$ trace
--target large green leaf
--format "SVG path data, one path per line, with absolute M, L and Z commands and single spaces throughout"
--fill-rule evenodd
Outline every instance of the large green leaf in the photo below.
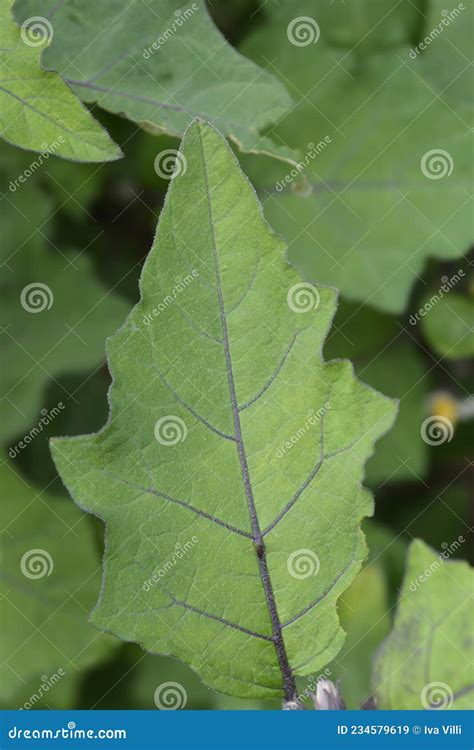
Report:
M 271 132 L 285 144 L 302 152 L 303 182 L 262 159 L 259 165 L 249 165 L 251 176 L 266 195 L 265 208 L 268 221 L 289 240 L 289 258 L 311 279 L 337 286 L 345 296 L 393 313 L 405 309 L 411 287 L 430 256 L 449 259 L 460 256 L 472 241 L 472 224 L 469 198 L 472 181 L 472 73 L 468 65 L 473 53 L 464 41 L 472 24 L 472 4 L 454 18 L 421 54 L 406 45 L 361 57 L 359 47 L 348 50 L 332 44 L 333 28 L 324 25 L 313 0 L 296 0 L 290 4 L 270 0 L 264 7 L 269 18 L 242 47 L 256 62 L 265 63 L 284 81 L 298 105 Z M 430 29 L 442 22 L 444 3 L 435 3 L 426 26 Z M 310 17 L 305 28 L 300 16 Z
M 10 143 L 31 151 L 48 152 L 77 161 L 106 161 L 119 158 L 122 152 L 56 72 L 44 70 L 40 59 L 53 35 L 53 28 L 49 20 L 43 17 L 27 18 L 21 28 L 14 21 L 11 14 L 12 0 L 0 0 L 0 136 Z
M 192 3 L 179 0 L 162 0 L 152 5 L 142 0 L 134 0 L 124 3 L 119 0 L 78 0 L 74 3 L 59 4 L 54 0 L 18 0 L 15 7 L 19 17 L 49 11 L 54 27 L 54 35 L 51 46 L 45 54 L 45 63 L 60 72 L 76 93 L 86 102 L 97 102 L 103 109 L 120 114 L 153 131 L 181 135 L 193 117 L 201 116 L 211 121 L 244 151 L 267 153 L 284 159 L 291 158 L 290 150 L 262 135 L 262 131 L 274 123 L 291 108 L 291 100 L 284 86 L 269 73 L 238 54 L 226 41 L 210 20 L 203 0 Z
M 2 497 L 1 536 L 2 563 L 0 577 L 0 619 L 2 623 L 0 638 L 0 701 L 14 703 L 18 707 L 27 701 L 34 708 L 39 698 L 28 697 L 25 683 L 29 683 L 32 696 L 46 697 L 48 692 L 60 690 L 61 678 L 72 679 L 79 669 L 94 663 L 110 651 L 114 640 L 96 631 L 87 621 L 87 612 L 98 593 L 100 585 L 100 564 L 89 520 L 67 500 L 52 498 L 44 493 L 39 493 L 16 474 L 12 464 L 5 462 L 0 469 L 0 485 Z
M 114 382 L 109 395 L 111 411 L 108 423 L 98 435 L 54 439 L 51 450 L 60 474 L 77 503 L 107 521 L 107 549 L 104 589 L 92 619 L 99 627 L 142 644 L 148 651 L 169 653 L 188 663 L 211 687 L 239 697 L 293 696 L 295 675 L 305 675 L 330 661 L 344 641 L 336 613 L 336 600 L 357 573 L 366 552 L 359 521 L 373 510 L 370 494 L 360 486 L 364 462 L 373 449 L 374 441 L 392 425 L 396 405 L 356 380 L 349 361 L 322 362 L 321 348 L 335 309 L 336 291 L 305 284 L 284 258 L 284 245 L 263 219 L 257 199 L 224 139 L 210 126 L 198 120 L 187 131 L 179 158 L 188 168 L 173 180 L 161 215 L 156 240 L 144 268 L 141 285 L 142 298 L 120 331 L 109 341 L 108 358 Z
M 413 542 L 410 548 L 407 569 L 393 630 L 378 654 L 374 675 L 374 690 L 380 709 L 467 709 L 471 707 L 474 684 L 472 664 L 472 597 L 473 573 L 466 561 L 449 561 L 453 546 L 465 543 L 456 539 L 448 541 L 441 554 L 436 553 L 419 540 Z
M 50 378 L 61 373 L 77 370 L 88 370 L 101 362 L 105 337 L 114 330 L 126 316 L 128 305 L 98 282 L 94 277 L 90 260 L 84 255 L 76 251 L 61 252 L 52 245 L 46 246 L 51 208 L 49 199 L 31 180 L 2 202 L 1 226 L 2 236 L 0 256 L 5 268 L 2 283 L 2 293 L 4 328 L 2 335 L 2 355 L 9 364 L 2 374 L 2 399 L 1 403 L 2 441 L 10 441 L 33 428 L 42 430 L 40 408 L 42 390 Z M 63 390 L 62 400 L 66 405 L 71 394 Z

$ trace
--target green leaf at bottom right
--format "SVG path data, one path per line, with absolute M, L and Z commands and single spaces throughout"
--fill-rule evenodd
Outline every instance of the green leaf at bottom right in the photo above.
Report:
M 473 572 L 466 561 L 451 561 L 450 556 L 467 541 L 461 536 L 442 545 L 442 552 L 438 553 L 419 540 L 415 540 L 410 547 L 406 573 L 392 632 L 382 646 L 377 656 L 374 671 L 374 691 L 379 709 L 472 709 L 474 694 L 473 654 Z

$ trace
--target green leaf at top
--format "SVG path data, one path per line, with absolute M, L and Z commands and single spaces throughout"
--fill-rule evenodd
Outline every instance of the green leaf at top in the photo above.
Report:
M 31 151 L 50 152 L 67 159 L 90 162 L 115 160 L 121 156 L 121 151 L 61 78 L 57 72 L 43 69 L 41 57 L 53 35 L 53 27 L 47 17 L 27 18 L 21 29 L 13 20 L 11 10 L 13 0 L 0 0 L 0 136 L 12 144 Z
M 276 165 L 256 164 L 249 173 L 266 196 L 265 209 L 268 220 L 289 241 L 289 258 L 311 279 L 337 286 L 345 297 L 393 313 L 404 310 L 411 290 L 429 257 L 458 258 L 472 243 L 471 166 L 473 112 L 472 97 L 472 3 L 446 26 L 442 26 L 444 2 L 431 4 L 427 30 L 440 23 L 442 30 L 423 51 L 404 45 L 361 58 L 359 46 L 347 50 L 333 44 L 333 29 L 326 26 L 314 0 L 295 0 L 291 4 L 270 0 L 265 5 L 266 20 L 241 47 L 256 63 L 265 64 L 284 82 L 297 105 L 272 131 L 284 144 L 303 153 L 305 185 L 298 191 L 298 182 Z M 306 16 L 316 22 L 305 46 L 290 43 L 288 38 L 296 18 Z M 392 17 L 401 3 L 393 3 Z
M 426 311 L 422 321 L 423 334 L 431 347 L 437 354 L 450 360 L 473 357 L 474 353 L 474 297 L 452 292 L 439 298 L 434 303 L 432 294 L 427 294 L 420 307 Z
M 372 497 L 361 485 L 363 466 L 377 438 L 390 427 L 396 405 L 357 380 L 349 361 L 322 362 L 321 348 L 336 306 L 335 290 L 307 285 L 284 258 L 285 246 L 264 221 L 258 200 L 224 139 L 209 125 L 196 120 L 186 132 L 179 158 L 184 168 L 171 184 L 141 281 L 142 297 L 125 324 L 109 342 L 108 359 L 114 382 L 109 395 L 111 410 L 108 424 L 96 435 L 53 440 L 53 458 L 74 500 L 107 522 L 107 541 L 103 594 L 92 616 L 98 627 L 139 643 L 149 651 L 171 654 L 188 663 L 210 687 L 239 697 L 293 697 L 295 675 L 304 675 L 329 662 L 344 641 L 336 613 L 336 600 L 359 570 L 366 549 L 359 521 L 372 512 Z
M 164 132 L 180 136 L 194 117 L 199 116 L 211 121 L 243 151 L 264 153 L 284 159 L 294 160 L 290 150 L 262 134 L 291 108 L 292 102 L 284 86 L 269 73 L 237 53 L 226 41 L 209 18 L 204 1 L 161 0 L 159 4 L 133 0 L 124 3 L 113 0 L 77 0 L 73 3 L 58 4 L 55 0 L 18 0 L 15 6 L 18 18 L 51 10 L 54 35 L 51 46 L 45 54 L 45 64 L 59 71 L 77 94 L 86 102 L 97 102 L 103 109 L 122 115 L 154 132 Z
M 374 673 L 374 689 L 379 709 L 467 709 L 471 707 L 474 690 L 472 625 L 472 603 L 473 571 L 466 562 L 449 560 L 453 543 L 460 547 L 467 542 L 464 537 L 444 542 L 441 553 L 436 552 L 419 540 L 414 541 L 410 548 L 406 573 L 393 630 L 381 648 L 377 658 Z
M 1 512 L 0 543 L 2 558 L 0 577 L 0 620 L 2 624 L 0 635 L 0 702 L 18 708 L 34 695 L 46 697 L 48 693 L 42 684 L 54 676 L 51 693 L 61 690 L 61 679 L 67 679 L 68 689 L 81 668 L 85 668 L 108 654 L 113 646 L 113 640 L 95 631 L 87 621 L 87 612 L 100 588 L 100 564 L 88 518 L 66 500 L 53 498 L 37 491 L 18 475 L 13 463 L 4 461 L 0 471 Z M 36 697 L 27 708 L 38 707 Z M 25 683 L 30 683 L 31 691 L 27 695 Z

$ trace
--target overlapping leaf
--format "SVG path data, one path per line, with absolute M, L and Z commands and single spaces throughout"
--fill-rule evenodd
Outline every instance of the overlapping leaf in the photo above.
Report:
M 80 668 L 88 666 L 107 654 L 113 646 L 113 640 L 95 630 L 87 621 L 87 612 L 98 593 L 100 585 L 100 565 L 88 519 L 70 503 L 37 492 L 18 476 L 13 465 L 5 462 L 0 471 L 0 482 L 2 495 L 1 534 L 2 564 L 0 576 L 0 619 L 2 623 L 0 638 L 1 665 L 0 670 L 0 701 L 19 708 L 25 703 L 32 709 L 50 692 L 61 691 L 60 682 L 64 678 L 69 689 Z M 28 696 L 26 681 L 32 690 Z
M 43 69 L 40 58 L 53 34 L 53 28 L 48 19 L 44 17 L 25 19 L 26 23 L 20 29 L 11 16 L 12 0 L 0 0 L 0 136 L 10 143 L 31 151 L 50 152 L 68 159 L 93 162 L 113 160 L 121 157 L 121 151 L 57 73 Z
M 374 674 L 374 688 L 380 709 L 469 709 L 472 705 L 474 682 L 472 663 L 473 638 L 469 625 L 472 621 L 472 598 L 473 572 L 465 561 L 449 561 L 454 545 L 459 546 L 466 542 L 463 536 L 453 540 L 446 541 L 440 555 L 419 540 L 411 544 L 405 579 L 392 632 L 382 647 L 378 656 Z
M 272 75 L 241 56 L 227 43 L 210 20 L 203 0 L 184 3 L 180 0 L 163 0 L 152 5 L 144 0 L 132 0 L 125 4 L 110 0 L 82 0 L 58 5 L 55 0 L 19 0 L 15 7 L 19 18 L 48 11 L 54 27 L 54 39 L 44 58 L 47 65 L 59 71 L 77 94 L 86 102 L 96 102 L 106 110 L 122 115 L 154 131 L 181 135 L 194 116 L 201 116 L 211 121 L 243 150 L 270 154 L 285 159 L 293 159 L 290 150 L 262 135 L 262 131 L 270 126 L 288 111 L 292 103 L 286 89 Z
M 364 463 L 376 439 L 392 425 L 395 405 L 357 380 L 348 361 L 322 362 L 321 348 L 335 309 L 335 290 L 307 285 L 284 259 L 284 245 L 263 219 L 253 191 L 223 138 L 207 124 L 196 120 L 185 135 L 180 159 L 187 167 L 173 180 L 160 220 L 156 241 L 146 262 L 141 283 L 142 298 L 123 327 L 109 342 L 109 364 L 115 380 L 110 393 L 111 414 L 108 423 L 98 435 L 53 440 L 52 449 L 57 468 L 76 502 L 107 522 L 107 550 L 102 597 L 92 617 L 97 626 L 143 645 L 148 651 L 172 654 L 189 664 L 211 687 L 239 697 L 293 696 L 295 676 L 310 673 L 329 662 L 344 641 L 336 613 L 336 600 L 354 577 L 366 552 L 359 521 L 372 511 L 371 495 L 361 487 Z
M 318 13 L 319 5 L 307 0 L 284 4 L 273 1 L 265 4 L 266 22 L 245 44 L 243 50 L 260 64 L 267 63 L 286 85 L 298 105 L 273 131 L 286 145 L 300 149 L 304 182 L 264 163 L 249 173 L 268 195 L 265 204 L 268 221 L 290 241 L 289 256 L 311 279 L 336 285 L 346 297 L 393 313 L 404 309 L 412 286 L 429 256 L 448 259 L 460 256 L 473 240 L 470 201 L 472 181 L 472 56 L 472 5 L 447 18 L 442 1 L 429 3 L 430 14 L 422 34 L 436 30 L 423 51 L 415 46 L 403 46 L 364 56 L 357 44 L 348 51 L 333 43 L 335 33 L 329 22 L 331 14 Z M 390 15 L 395 15 L 401 3 L 393 3 Z

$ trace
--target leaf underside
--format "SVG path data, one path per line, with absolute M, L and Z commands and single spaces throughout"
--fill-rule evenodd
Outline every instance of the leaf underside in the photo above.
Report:
M 239 697 L 293 696 L 295 675 L 306 675 L 332 660 L 344 640 L 336 612 L 336 601 L 360 568 L 366 548 L 359 521 L 372 512 L 372 497 L 361 485 L 363 466 L 377 438 L 392 425 L 396 405 L 357 380 L 349 361 L 322 362 L 321 349 L 337 303 L 334 289 L 304 286 L 320 302 L 299 313 L 288 302 L 301 278 L 284 259 L 284 243 L 267 226 L 254 192 L 224 139 L 208 124 L 195 120 L 184 136 L 180 158 L 187 166 L 171 183 L 152 249 L 143 270 L 140 301 L 118 333 L 109 340 L 108 356 L 113 382 L 109 397 L 111 411 L 107 425 L 97 435 L 54 439 L 51 450 L 59 472 L 77 503 L 106 521 L 107 538 L 102 595 L 92 617 L 96 625 L 126 640 L 137 641 L 149 651 L 174 655 L 189 664 L 210 687 Z M 177 438 L 159 433 L 164 420 L 174 420 Z M 300 557 L 310 563 L 309 574 L 297 566 Z
M 32 31 L 21 31 L 14 21 L 11 14 L 12 0 L 0 0 L 0 136 L 10 143 L 27 150 L 44 152 L 49 150 L 58 156 L 77 161 L 93 162 L 115 160 L 122 155 L 118 147 L 56 72 L 44 69 L 41 63 L 41 56 L 46 49 L 49 29 L 46 18 L 40 22 L 44 31 L 44 42 Z M 31 28 L 37 28 L 36 34 L 41 33 L 32 21 Z
M 467 541 L 463 536 L 442 545 L 442 556 L 419 540 L 415 540 L 410 547 L 406 574 L 392 632 L 382 646 L 376 660 L 374 672 L 374 690 L 380 709 L 471 709 L 474 690 L 472 629 L 467 624 L 472 621 L 473 572 L 467 562 L 449 560 L 455 543 L 460 547 Z

